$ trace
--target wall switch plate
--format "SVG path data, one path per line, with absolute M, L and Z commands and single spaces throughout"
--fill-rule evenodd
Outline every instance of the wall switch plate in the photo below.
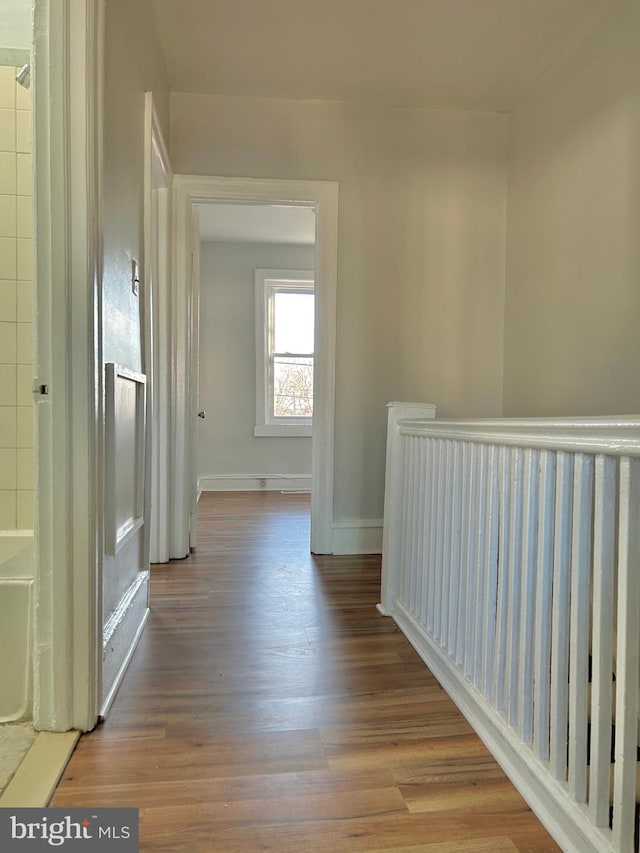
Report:
M 139 272 L 139 266 L 137 261 L 134 258 L 132 261 L 132 291 L 135 296 L 138 296 L 139 292 L 140 279 Z

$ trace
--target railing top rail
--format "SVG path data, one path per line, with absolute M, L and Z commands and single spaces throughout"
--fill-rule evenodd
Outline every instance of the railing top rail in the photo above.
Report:
M 497 419 L 451 420 L 401 419 L 398 423 L 400 434 L 488 444 L 610 455 L 640 456 L 640 415 L 627 415 L 589 418 L 520 419 L 514 418 Z

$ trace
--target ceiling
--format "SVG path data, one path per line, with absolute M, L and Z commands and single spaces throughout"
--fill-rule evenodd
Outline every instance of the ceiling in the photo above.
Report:
M 529 85 L 580 33 L 611 0 L 179 0 L 153 0 L 171 90 L 225 95 L 340 100 L 394 106 L 509 111 Z
M 312 209 L 280 205 L 223 204 L 203 203 L 198 206 L 200 214 L 200 238 L 205 241 L 242 242 L 300 245 L 313 245 L 315 241 L 315 215 Z

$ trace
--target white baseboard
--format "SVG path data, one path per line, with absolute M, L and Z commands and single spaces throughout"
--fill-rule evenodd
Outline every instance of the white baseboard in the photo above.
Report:
M 340 555 L 376 554 L 382 553 L 382 531 L 383 523 L 382 519 L 340 519 L 333 522 L 333 554 Z
M 141 636 L 149 614 L 148 597 L 149 572 L 140 571 L 122 598 L 103 628 L 102 644 L 103 650 L 103 685 L 106 689 L 107 693 L 99 712 L 101 716 L 106 716 L 115 696 Z
M 198 493 L 209 491 L 294 491 L 311 492 L 311 475 L 302 474 L 298 475 L 257 474 L 255 475 L 202 475 L 198 477 Z M 261 481 L 265 481 L 265 485 L 261 485 Z
M 106 718 L 124 677 L 133 656 L 136 650 L 147 622 L 150 612 L 149 608 L 146 608 L 125 656 L 114 679 L 108 694 L 104 700 L 99 712 L 99 716 Z

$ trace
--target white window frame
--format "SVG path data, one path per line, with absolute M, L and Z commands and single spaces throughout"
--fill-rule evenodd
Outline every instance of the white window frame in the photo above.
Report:
M 295 417 L 277 418 L 272 416 L 270 401 L 272 396 L 273 382 L 270 353 L 270 304 L 273 293 L 284 290 L 290 290 L 294 292 L 314 292 L 314 272 L 307 270 L 291 270 L 255 269 L 256 313 L 256 424 L 254 430 L 254 436 L 307 437 L 312 436 L 312 417 Z M 315 374 L 315 351 L 314 353 L 314 376 Z

